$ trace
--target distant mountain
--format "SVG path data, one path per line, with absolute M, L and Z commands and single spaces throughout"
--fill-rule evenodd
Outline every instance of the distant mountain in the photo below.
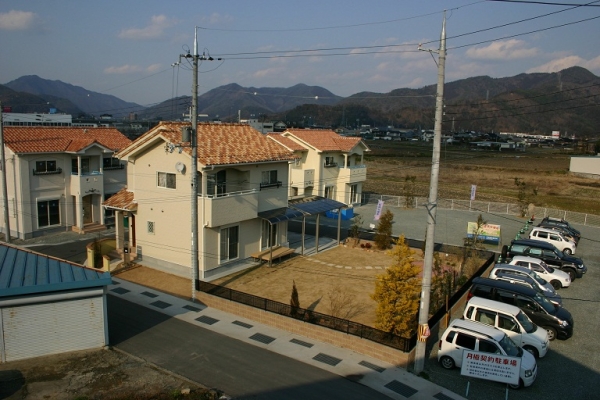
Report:
M 41 97 L 55 100 L 58 98 L 69 100 L 85 113 L 93 115 L 97 117 L 103 114 L 110 114 L 117 118 L 125 116 L 132 112 L 138 112 L 144 108 L 138 104 L 124 101 L 114 96 L 94 92 L 87 90 L 82 87 L 76 86 L 57 80 L 47 80 L 35 75 L 28 75 L 9 82 L 5 86 L 16 91 L 33 94 Z
M 7 106 L 11 107 L 13 112 L 20 113 L 49 113 L 52 108 L 56 109 L 60 113 L 64 113 L 77 116 L 83 112 L 80 109 L 68 100 L 49 95 L 39 96 L 28 93 L 18 92 L 0 84 L 0 101 L 2 101 L 3 106 Z
M 234 83 L 215 88 L 198 97 L 198 109 L 200 114 L 208 114 L 210 118 L 216 118 L 237 120 L 238 111 L 241 111 L 242 118 L 246 119 L 253 115 L 257 118 L 261 115 L 271 114 L 283 112 L 305 104 L 311 104 L 332 105 L 338 103 L 342 98 L 319 86 L 311 86 L 300 84 L 287 88 L 272 88 L 266 87 L 260 88 L 250 87 L 246 88 Z M 183 113 L 188 113 L 191 102 L 191 96 L 184 96 L 169 100 L 148 108 L 139 113 L 140 118 L 147 119 L 159 117 L 165 120 L 172 119 L 181 119 Z

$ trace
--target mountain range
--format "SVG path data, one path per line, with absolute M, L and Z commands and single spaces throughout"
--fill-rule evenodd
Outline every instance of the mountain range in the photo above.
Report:
M 526 73 L 504 78 L 481 76 L 444 83 L 444 130 L 460 131 L 525 132 L 549 135 L 553 131 L 584 137 L 595 137 L 599 136 L 600 116 L 597 99 L 600 94 L 600 78 L 582 67 L 572 67 L 556 73 Z M 288 88 L 263 88 L 245 87 L 232 83 L 208 91 L 198 98 L 198 112 L 225 121 L 237 121 L 239 115 L 242 119 L 253 118 L 268 120 L 282 120 L 292 126 L 354 127 L 358 125 L 393 126 L 400 128 L 433 127 L 436 85 L 430 85 L 417 89 L 401 88 L 385 93 L 362 92 L 343 98 L 321 87 L 298 84 Z M 118 119 L 135 112 L 140 120 L 178 120 L 190 111 L 191 95 L 166 100 L 152 107 L 146 107 L 59 81 L 47 80 L 34 75 L 24 76 L 0 86 L 0 102 L 11 107 L 13 112 L 48 112 L 49 107 L 76 116 L 109 114 Z

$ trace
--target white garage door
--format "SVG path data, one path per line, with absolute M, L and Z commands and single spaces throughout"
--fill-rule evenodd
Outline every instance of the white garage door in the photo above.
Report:
M 101 347 L 105 345 L 103 297 L 88 298 L 17 306 L 2 308 L 2 323 L 6 361 L 10 361 L 58 353 Z

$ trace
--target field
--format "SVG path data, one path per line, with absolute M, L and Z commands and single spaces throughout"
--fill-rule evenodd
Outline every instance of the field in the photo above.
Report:
M 463 146 L 454 145 L 442 145 L 440 156 L 440 164 L 438 197 L 442 199 L 469 199 L 470 195 L 471 185 L 477 185 L 477 200 L 513 203 L 519 203 L 519 188 L 516 183 L 516 179 L 525 184 L 524 192 L 536 206 L 562 209 L 585 213 L 600 214 L 600 180 L 577 177 L 569 174 L 570 153 L 563 150 L 550 148 L 529 148 L 524 152 L 473 151 Z M 427 197 L 429 192 L 429 183 L 431 172 L 432 144 L 422 142 L 366 141 L 372 151 L 366 156 L 367 180 L 363 187 L 363 192 L 403 196 L 407 193 L 406 185 L 407 177 L 414 179 L 412 191 L 416 196 Z

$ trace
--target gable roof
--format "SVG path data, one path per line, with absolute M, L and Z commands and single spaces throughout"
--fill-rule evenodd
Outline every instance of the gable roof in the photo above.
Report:
M 316 130 L 294 129 L 289 129 L 282 133 L 285 136 L 290 136 L 314 148 L 318 151 L 333 151 L 350 152 L 358 145 L 363 145 L 366 151 L 371 151 L 359 137 L 348 137 L 342 136 L 331 130 Z
M 197 131 L 198 143 L 197 150 L 198 162 L 204 166 L 238 164 L 277 161 L 289 161 L 295 158 L 292 152 L 282 147 L 246 124 L 227 124 L 199 123 Z M 181 127 L 190 126 L 190 123 L 176 122 L 162 122 L 136 140 L 118 154 L 118 158 L 133 155 L 159 140 L 175 145 L 183 144 L 182 151 L 191 156 L 191 149 L 188 142 L 182 143 Z
M 293 140 L 288 137 L 282 135 L 282 133 L 269 133 L 265 136 L 270 139 L 275 141 L 292 151 L 303 151 L 307 150 L 305 147 Z
M 4 140 L 6 147 L 17 154 L 38 153 L 53 153 L 64 152 L 73 153 L 81 151 L 94 144 L 104 147 L 109 150 L 119 150 L 130 144 L 131 140 L 114 128 L 64 127 L 32 127 L 8 126 L 4 128 Z
M 0 244 L 0 299 L 13 296 L 97 287 L 105 286 L 111 284 L 110 273 L 87 268 L 71 262 L 47 256 L 28 250 L 5 244 Z

